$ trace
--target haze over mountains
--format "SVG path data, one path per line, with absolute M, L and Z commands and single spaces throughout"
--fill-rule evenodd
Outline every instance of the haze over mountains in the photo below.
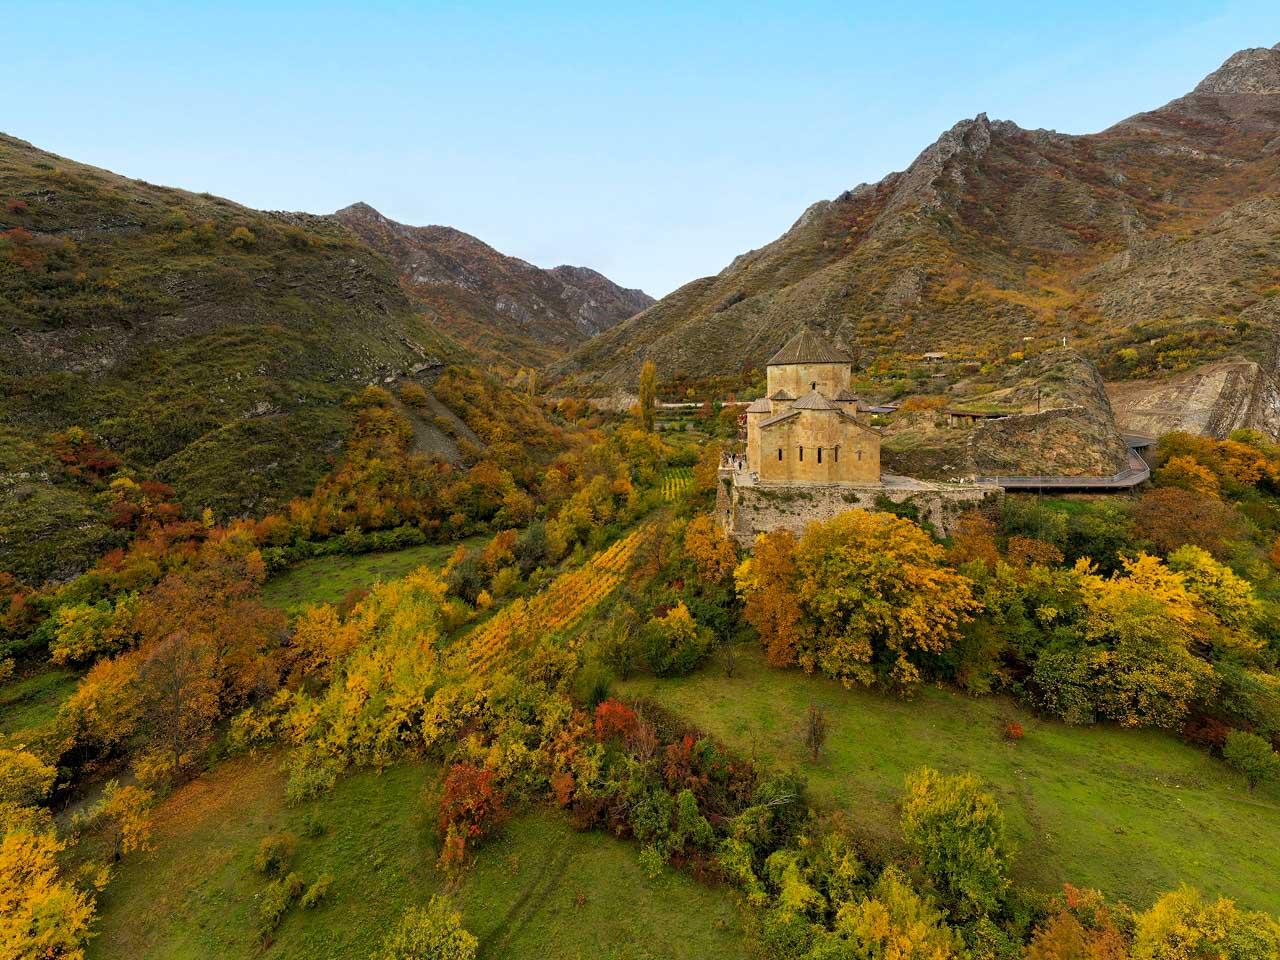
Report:
M 1280 305 L 1280 47 L 1241 50 L 1187 95 L 1093 135 L 1074 136 L 978 117 L 958 122 L 905 169 L 810 206 L 787 233 L 765 247 L 742 254 L 717 275 L 692 281 L 638 315 L 593 339 L 555 368 L 583 388 L 597 392 L 631 385 L 647 357 L 670 374 L 704 378 L 759 364 L 804 322 L 814 322 L 831 337 L 881 356 L 940 351 L 981 362 L 1005 356 L 1031 338 L 1046 342 L 1065 337 L 1114 380 L 1191 374 L 1203 364 L 1239 359 L 1247 368 L 1230 370 L 1235 395 L 1202 400 L 1248 406 L 1254 393 L 1267 394 L 1277 368 L 1273 349 Z M 1280 426 L 1280 407 L 1272 411 L 1246 410 L 1224 418 L 1238 425 L 1261 418 Z

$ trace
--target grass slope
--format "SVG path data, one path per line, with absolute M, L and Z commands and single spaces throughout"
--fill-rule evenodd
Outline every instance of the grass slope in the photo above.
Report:
M 263 602 L 284 610 L 294 610 L 307 604 L 323 602 L 337 604 L 352 588 L 368 588 L 376 582 L 396 579 L 423 565 L 441 566 L 459 544 L 472 548 L 485 542 L 485 537 L 476 537 L 446 544 L 431 544 L 394 551 L 352 555 L 336 555 L 304 561 L 279 574 L 266 583 L 263 590 Z
M 8 683 L 0 691 L 0 733 L 15 743 L 22 743 L 48 735 L 62 702 L 73 693 L 79 679 L 79 674 L 66 669 L 52 668 Z
M 379 774 L 367 770 L 343 779 L 329 796 L 294 809 L 282 806 L 283 782 L 275 757 L 234 758 L 174 793 L 158 810 L 154 853 L 125 863 L 100 900 L 99 934 L 88 953 L 93 960 L 140 957 L 162 960 L 205 958 L 367 958 L 407 906 L 422 903 L 447 884 L 433 866 L 437 855 L 423 793 L 437 771 L 428 764 L 405 764 Z M 544 960 L 745 957 L 736 911 L 728 891 L 704 888 L 673 872 L 652 881 L 643 876 L 634 847 L 600 834 L 575 834 L 558 814 L 538 810 L 513 820 L 500 836 L 485 844 L 454 893 L 467 925 L 481 940 L 481 957 Z M 250 865 L 262 835 L 288 829 L 300 838 L 293 868 L 310 882 L 326 871 L 334 876 L 330 900 L 312 912 L 295 905 L 265 948 L 255 932 L 255 897 L 264 885 Z M 308 819 L 322 824 L 325 832 L 309 840 L 303 835 Z
M 1135 904 L 1148 904 L 1156 894 L 1185 882 L 1256 908 L 1280 912 L 1280 847 L 1269 839 L 1280 836 L 1280 792 L 1249 792 L 1242 780 L 1213 758 L 1162 733 L 1102 726 L 1079 728 L 1040 719 L 1003 698 L 970 699 L 946 690 L 924 689 L 910 702 L 790 671 L 772 670 L 755 652 L 742 656 L 731 680 L 716 666 L 679 680 L 632 679 L 619 688 L 624 695 L 648 697 L 756 759 L 801 767 L 817 800 L 849 810 L 857 824 L 874 840 L 897 837 L 898 801 L 906 773 L 923 764 L 950 772 L 974 771 L 994 787 L 1020 849 L 1015 868 L 1021 879 L 1047 891 L 1066 881 L 1096 888 Z M 825 753 L 817 765 L 807 761 L 799 727 L 810 703 L 824 707 L 832 727 Z M 1006 719 L 1016 719 L 1027 730 L 1024 741 L 1007 743 L 1001 729 Z

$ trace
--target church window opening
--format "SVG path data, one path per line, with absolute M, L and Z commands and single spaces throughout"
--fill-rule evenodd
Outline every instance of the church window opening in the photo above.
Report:
M 783 456 L 783 449 L 778 447 L 777 454 L 777 459 L 782 462 Z
M 823 452 L 821 446 L 817 450 L 817 461 L 820 465 L 822 462 L 822 458 Z
M 803 463 L 804 457 L 804 450 L 803 446 L 799 446 L 799 461 Z

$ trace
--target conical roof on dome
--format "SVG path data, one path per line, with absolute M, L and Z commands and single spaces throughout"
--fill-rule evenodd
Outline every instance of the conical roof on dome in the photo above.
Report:
M 768 360 L 767 366 L 809 363 L 851 363 L 851 358 L 833 346 L 808 327 L 804 327 Z
M 832 402 L 828 400 L 817 391 L 813 390 L 795 402 L 792 406 L 792 410 L 840 410 Z
M 784 388 L 781 388 L 769 397 L 770 400 L 781 401 L 792 401 L 797 398 Z
M 763 398 L 759 398 L 751 403 L 745 410 L 746 413 L 768 413 L 772 411 L 771 405 L 767 399 Z

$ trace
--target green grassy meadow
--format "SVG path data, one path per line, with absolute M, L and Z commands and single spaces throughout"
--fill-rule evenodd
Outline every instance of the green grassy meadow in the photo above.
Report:
M 622 696 L 649 698 L 719 738 L 735 750 L 760 762 L 799 767 L 808 777 L 815 802 L 848 811 L 857 827 L 873 842 L 892 842 L 897 836 L 897 804 L 907 772 L 926 764 L 947 772 L 973 772 L 985 779 L 999 798 L 1018 847 L 1014 875 L 1036 887 L 1050 891 L 1064 882 L 1096 888 L 1135 905 L 1148 905 L 1157 894 L 1185 882 L 1258 909 L 1280 912 L 1280 790 L 1250 792 L 1241 778 L 1206 753 L 1159 732 L 1121 729 L 1113 726 L 1073 727 L 1043 719 L 1000 697 L 970 698 L 948 690 L 925 687 L 910 701 L 863 690 L 848 690 L 827 679 L 769 668 L 755 651 L 741 655 L 733 679 L 715 664 L 682 679 L 636 678 L 615 687 Z M 823 756 L 813 765 L 802 746 L 800 727 L 808 704 L 823 706 L 832 728 Z M 1003 734 L 1004 722 L 1013 719 L 1024 726 L 1025 739 L 1011 744 Z
M 61 704 L 74 689 L 80 675 L 68 669 L 52 668 L 3 685 L 0 689 L 0 734 L 19 736 L 24 732 L 45 727 L 53 721 Z
M 424 903 L 434 893 L 450 889 L 468 927 L 481 940 L 481 957 L 544 960 L 746 957 L 736 907 L 728 889 L 711 889 L 669 870 L 652 881 L 640 870 L 637 847 L 601 834 L 576 834 L 561 814 L 542 810 L 522 814 L 477 850 L 473 863 L 454 886 L 434 869 L 437 854 L 429 809 L 422 797 L 437 773 L 430 764 L 403 764 L 381 773 L 362 771 L 342 779 L 329 795 L 292 809 L 283 805 L 283 779 L 275 756 L 234 758 L 172 794 L 157 811 L 154 852 L 127 860 L 100 899 L 98 932 L 88 954 L 94 960 L 192 960 L 208 958 L 368 958 L 407 906 Z M 255 898 L 266 882 L 250 866 L 261 837 L 284 829 L 298 836 L 293 866 L 309 883 L 326 871 L 334 876 L 329 900 L 311 911 L 295 904 L 266 945 L 256 933 Z M 319 836 L 306 837 L 309 821 L 323 827 Z
M 376 582 L 396 579 L 423 565 L 438 566 L 443 564 L 460 543 L 470 548 L 484 544 L 486 537 L 474 537 L 467 540 L 445 544 L 430 544 L 393 551 L 350 555 L 334 555 L 304 561 L 271 578 L 263 588 L 263 602 L 284 610 L 293 610 L 312 603 L 324 602 L 336 604 L 353 588 L 367 588 Z
M 57 751 L 54 724 L 60 706 L 74 691 L 80 675 L 74 671 L 53 667 L 8 683 L 0 689 L 0 739 L 10 746 L 25 745 L 41 756 L 56 755 Z

